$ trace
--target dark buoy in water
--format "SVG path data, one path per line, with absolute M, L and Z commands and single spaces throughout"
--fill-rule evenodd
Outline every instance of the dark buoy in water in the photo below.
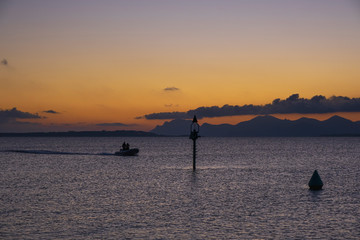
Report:
M 321 190 L 323 186 L 323 183 L 317 171 L 318 170 L 315 170 L 308 184 L 311 191 L 312 190 Z

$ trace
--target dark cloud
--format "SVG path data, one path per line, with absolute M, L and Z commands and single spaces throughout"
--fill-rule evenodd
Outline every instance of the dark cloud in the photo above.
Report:
M 190 118 L 187 113 L 188 112 L 162 112 L 158 113 L 154 113 L 145 115 L 144 118 L 149 120 L 158 119 L 185 119 Z
M 340 96 L 334 96 L 327 98 L 321 95 L 317 95 L 309 99 L 299 97 L 299 94 L 294 94 L 283 100 L 277 98 L 271 103 L 264 105 L 247 105 L 239 106 L 225 105 L 221 107 L 216 106 L 208 107 L 202 107 L 184 112 L 164 112 L 148 114 L 143 117 L 147 119 L 190 119 L 196 114 L 198 118 L 209 117 L 235 116 L 240 115 L 254 115 L 277 114 L 283 114 L 298 113 L 302 114 L 319 113 L 346 112 L 360 112 L 360 98 L 351 98 Z
M 133 126 L 136 124 L 132 124 L 116 123 L 98 123 L 100 124 L 96 124 L 96 126 L 103 126 L 107 127 L 114 126 L 120 126 L 122 127 Z
M 59 112 L 52 110 L 47 110 L 42 112 L 45 112 L 43 113 L 55 114 L 59 114 Z
M 162 90 L 166 91 L 178 91 L 181 89 L 174 87 L 168 87 Z
M 15 108 L 12 109 L 6 110 L 0 110 L 0 123 L 14 122 L 15 121 L 18 119 L 38 119 L 43 118 L 37 114 L 38 113 L 34 114 L 20 111 Z
M 8 65 L 8 61 L 5 59 L 4 58 L 1 62 L 2 65 L 7 66 Z

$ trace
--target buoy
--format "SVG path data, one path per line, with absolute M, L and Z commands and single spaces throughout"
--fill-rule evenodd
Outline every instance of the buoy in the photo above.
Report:
M 312 190 L 321 190 L 323 186 L 323 183 L 317 171 L 318 170 L 315 170 L 308 184 L 311 191 Z

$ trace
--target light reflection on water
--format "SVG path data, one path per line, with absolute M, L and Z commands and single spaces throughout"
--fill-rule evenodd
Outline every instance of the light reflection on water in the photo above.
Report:
M 197 171 L 192 173 L 192 142 L 186 138 L 134 138 L 126 139 L 134 147 L 140 147 L 139 157 L 122 157 L 109 155 L 118 150 L 123 138 L 0 138 L 1 180 L 0 219 L 0 239 L 42 238 L 47 239 L 62 238 L 67 239 L 267 239 L 359 239 L 359 216 L 360 142 L 360 138 L 199 138 L 198 143 Z M 324 190 L 315 192 L 308 190 L 307 184 L 315 168 L 324 181 Z M 88 153 L 94 155 L 48 154 L 29 154 L 3 151 L 3 150 L 42 150 L 72 153 Z M 108 155 L 96 155 L 99 153 L 108 153 Z

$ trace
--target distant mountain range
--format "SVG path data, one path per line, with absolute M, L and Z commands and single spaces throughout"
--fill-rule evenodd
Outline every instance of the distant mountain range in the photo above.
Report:
M 283 120 L 270 116 L 259 116 L 247 121 L 241 122 L 235 125 L 225 124 L 216 125 L 203 123 L 200 128 L 200 136 L 217 137 L 304 137 L 327 136 L 360 136 L 360 121 L 354 122 L 338 116 L 334 116 L 324 121 L 308 118 L 301 118 L 295 121 L 287 120 Z M 191 120 L 183 120 L 178 119 L 165 122 L 162 126 L 157 126 L 149 132 L 124 130 L 114 131 L 80 131 L 58 132 L 44 132 L 22 133 L 0 133 L 0 137 L 147 137 L 170 136 L 189 136 L 190 130 Z
M 324 121 L 308 118 L 301 118 L 297 120 L 283 120 L 270 116 L 259 116 L 247 121 L 241 122 L 235 125 L 225 124 L 216 125 L 205 123 L 201 125 L 199 134 L 202 136 L 223 137 L 286 137 L 329 136 L 360 136 L 360 121 L 354 122 L 338 116 L 334 116 Z M 190 131 L 191 120 L 183 120 L 177 119 L 169 122 L 165 122 L 162 126 L 157 126 L 152 130 L 150 132 L 162 135 L 179 136 L 184 135 L 188 135 Z

